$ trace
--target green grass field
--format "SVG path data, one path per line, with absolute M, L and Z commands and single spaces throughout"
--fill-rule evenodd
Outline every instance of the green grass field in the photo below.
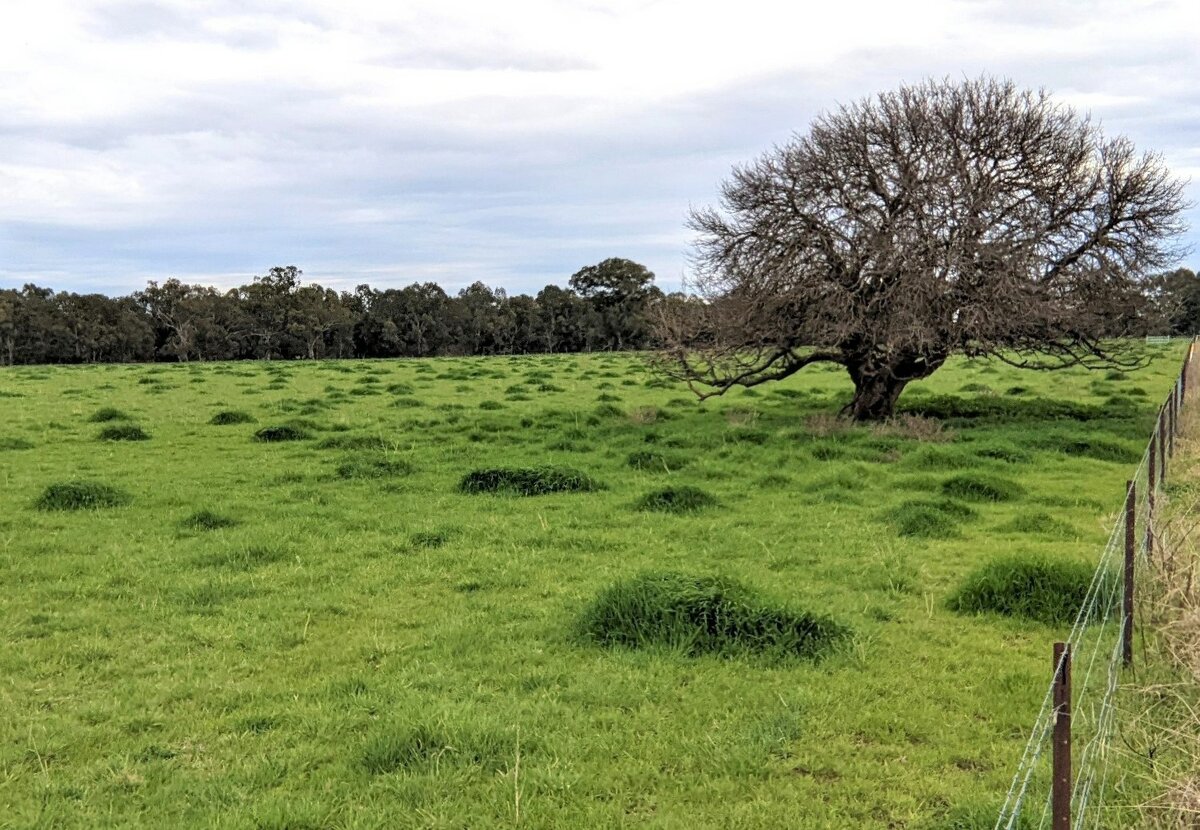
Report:
M 844 373 L 816 368 L 785 382 L 700 403 L 629 356 L 606 355 L 404 361 L 21 368 L 0 370 L 0 827 L 393 828 L 397 827 L 990 828 L 1048 681 L 1050 644 L 1068 625 L 950 611 L 947 603 L 969 573 L 1000 556 L 1020 554 L 1094 562 L 1183 352 L 1164 346 L 1148 369 L 1128 374 L 1073 371 L 1046 375 L 959 360 L 906 392 L 901 407 L 943 417 L 890 428 L 844 427 L 829 419 L 851 392 Z M 800 656 L 774 627 L 753 629 L 775 646 L 710 648 L 698 640 L 637 647 L 636 639 L 587 640 L 596 598 L 649 572 L 658 587 L 736 579 L 727 606 L 765 620 L 814 618 L 844 634 L 814 656 Z M 583 489 L 532 495 L 462 491 L 459 483 L 473 471 L 550 466 Z M 489 473 L 470 480 L 484 489 L 498 479 Z

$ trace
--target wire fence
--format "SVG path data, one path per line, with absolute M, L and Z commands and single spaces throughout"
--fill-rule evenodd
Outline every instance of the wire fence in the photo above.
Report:
M 1132 663 L 1133 592 L 1139 574 L 1153 564 L 1156 547 L 1155 505 L 1174 447 L 1182 404 L 1185 399 L 1195 345 L 1191 345 L 1173 387 L 1164 402 L 1140 462 L 1127 486 L 1126 504 L 1103 549 L 1086 594 L 1066 640 L 1049 668 L 1051 678 L 995 825 L 995 830 L 1024 830 L 1028 828 L 1093 828 L 1105 826 L 1102 818 L 1117 725 L 1117 693 L 1122 670 Z

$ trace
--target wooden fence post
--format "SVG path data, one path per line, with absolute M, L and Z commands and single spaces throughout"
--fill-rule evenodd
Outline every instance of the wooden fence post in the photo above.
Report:
M 1124 596 L 1123 607 L 1122 659 L 1125 667 L 1131 667 L 1133 659 L 1133 621 L 1136 506 L 1136 481 L 1128 481 L 1125 512 Z
M 1053 649 L 1055 678 L 1054 685 L 1054 716 L 1052 770 L 1052 830 L 1071 830 L 1072 765 L 1071 752 L 1071 654 L 1069 646 L 1062 642 L 1056 642 Z
M 1160 407 L 1158 423 L 1158 446 L 1161 464 L 1159 469 L 1160 483 L 1165 477 L 1167 464 L 1165 423 L 1166 415 L 1166 410 L 1165 405 Z
M 1156 491 L 1158 486 L 1157 473 L 1157 430 L 1151 434 L 1149 449 L 1147 456 L 1148 462 L 1147 491 L 1147 512 L 1145 533 L 1146 555 L 1148 562 L 1152 558 L 1154 543 L 1154 522 Z

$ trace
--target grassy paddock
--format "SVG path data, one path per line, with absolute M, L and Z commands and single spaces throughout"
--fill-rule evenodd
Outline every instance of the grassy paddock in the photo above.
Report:
M 1061 610 L 1013 615 L 955 611 L 971 578 L 989 603 L 1010 584 L 1054 584 L 1060 571 L 981 571 L 992 562 L 1094 562 L 1181 352 L 1165 346 L 1149 368 L 1117 378 L 1081 370 L 1045 375 L 960 360 L 904 393 L 904 417 L 885 427 L 849 427 L 829 417 L 850 395 L 845 374 L 820 366 L 786 381 L 699 404 L 684 390 L 652 377 L 634 357 L 607 355 L 408 361 L 15 368 L 0 371 L 0 827 L 652 827 L 989 828 L 1046 687 L 1049 642 L 1065 633 Z M 767 659 L 755 649 L 791 649 L 813 630 L 840 634 L 803 659 Z

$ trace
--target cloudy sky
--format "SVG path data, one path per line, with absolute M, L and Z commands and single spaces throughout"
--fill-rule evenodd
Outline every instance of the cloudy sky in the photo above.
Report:
M 37 0 L 0 9 L 0 288 L 32 281 L 62 289 L 123 293 L 171 276 L 229 287 L 278 264 L 297 264 L 309 279 L 342 288 L 435 280 L 452 291 L 479 279 L 515 293 L 565 281 L 576 269 L 612 255 L 633 258 L 653 269 L 664 288 L 676 287 L 687 269 L 687 208 L 710 203 L 732 165 L 751 159 L 836 104 L 929 76 L 1004 75 L 1091 112 L 1110 133 L 1125 133 L 1141 148 L 1159 150 L 1200 203 L 1200 9 L 1194 2 L 1000 0 L 786 3 L 775 0 L 710 3 L 663 0 L 478 0 L 206 0 L 197 2 Z M 1192 209 L 1190 244 L 1200 242 L 1200 211 Z

